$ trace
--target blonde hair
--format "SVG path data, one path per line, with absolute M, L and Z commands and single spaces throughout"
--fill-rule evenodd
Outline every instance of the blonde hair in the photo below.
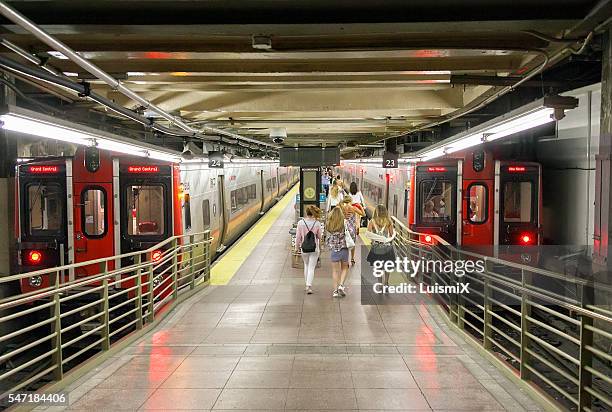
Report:
M 332 197 L 337 197 L 340 189 L 343 187 L 342 180 L 340 179 L 336 179 L 334 182 L 334 183 L 330 189 L 330 193 Z
M 327 232 L 334 233 L 344 231 L 344 214 L 341 207 L 337 206 L 330 211 L 326 225 Z
M 308 205 L 305 210 L 306 215 L 314 217 L 315 219 L 319 219 L 321 215 L 321 210 L 317 207 L 313 205 Z
M 393 223 L 389 216 L 387 208 L 384 205 L 380 204 L 376 206 L 373 214 L 372 219 L 376 225 L 380 229 L 384 228 L 387 226 L 393 228 Z
M 352 198 L 351 196 L 345 195 L 342 201 L 343 204 L 348 205 L 352 204 L 353 203 Z

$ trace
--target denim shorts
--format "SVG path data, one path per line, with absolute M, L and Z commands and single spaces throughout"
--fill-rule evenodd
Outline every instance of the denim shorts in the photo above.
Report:
M 348 262 L 349 253 L 347 248 L 342 248 L 341 250 L 337 251 L 331 251 L 331 261 L 334 262 Z

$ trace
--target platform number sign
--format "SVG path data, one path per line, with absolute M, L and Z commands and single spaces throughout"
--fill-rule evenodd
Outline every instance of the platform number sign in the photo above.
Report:
M 224 153 L 216 151 L 218 152 L 209 152 L 208 157 L 208 164 L 209 168 L 223 168 L 224 166 L 224 161 L 223 154 Z
M 399 157 L 398 153 L 390 152 L 386 151 L 383 156 L 383 168 L 398 168 L 398 161 Z

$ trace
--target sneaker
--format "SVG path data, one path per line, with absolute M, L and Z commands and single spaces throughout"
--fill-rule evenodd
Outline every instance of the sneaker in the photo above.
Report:
M 338 290 L 334 290 L 332 294 L 332 297 L 337 298 L 335 297 L 340 297 L 340 293 L 339 295 Z
M 310 295 L 311 294 L 313 294 L 313 291 L 311 287 L 309 287 L 311 286 L 307 287 L 306 293 Z
M 346 297 L 345 288 L 343 285 L 339 285 L 339 286 L 337 290 L 340 296 L 344 297 L 345 295 Z

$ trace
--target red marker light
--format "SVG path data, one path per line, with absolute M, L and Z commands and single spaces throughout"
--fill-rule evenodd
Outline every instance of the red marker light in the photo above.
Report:
M 58 172 L 59 168 L 58 166 L 48 165 L 34 165 L 29 167 L 29 172 L 35 174 L 53 174 Z
M 424 237 L 426 243 L 432 243 L 433 239 L 430 235 L 426 235 L 425 238 Z
M 520 238 L 523 244 L 528 244 L 532 242 L 532 239 L 530 235 L 528 234 L 522 234 Z
M 129 173 L 155 173 L 159 172 L 159 167 L 157 166 L 129 166 L 127 170 L 128 170 Z
M 508 171 L 511 172 L 525 172 L 526 170 L 526 168 L 522 166 L 510 166 L 509 168 L 508 166 Z
M 28 253 L 27 258 L 30 264 L 37 264 L 41 263 L 43 257 L 42 252 L 35 250 L 33 250 Z
M 157 250 L 153 252 L 152 253 L 151 257 L 152 261 L 156 263 L 160 261 L 162 257 L 162 252 L 161 250 Z
M 428 167 L 427 171 L 430 172 L 445 172 L 448 170 L 444 167 Z

